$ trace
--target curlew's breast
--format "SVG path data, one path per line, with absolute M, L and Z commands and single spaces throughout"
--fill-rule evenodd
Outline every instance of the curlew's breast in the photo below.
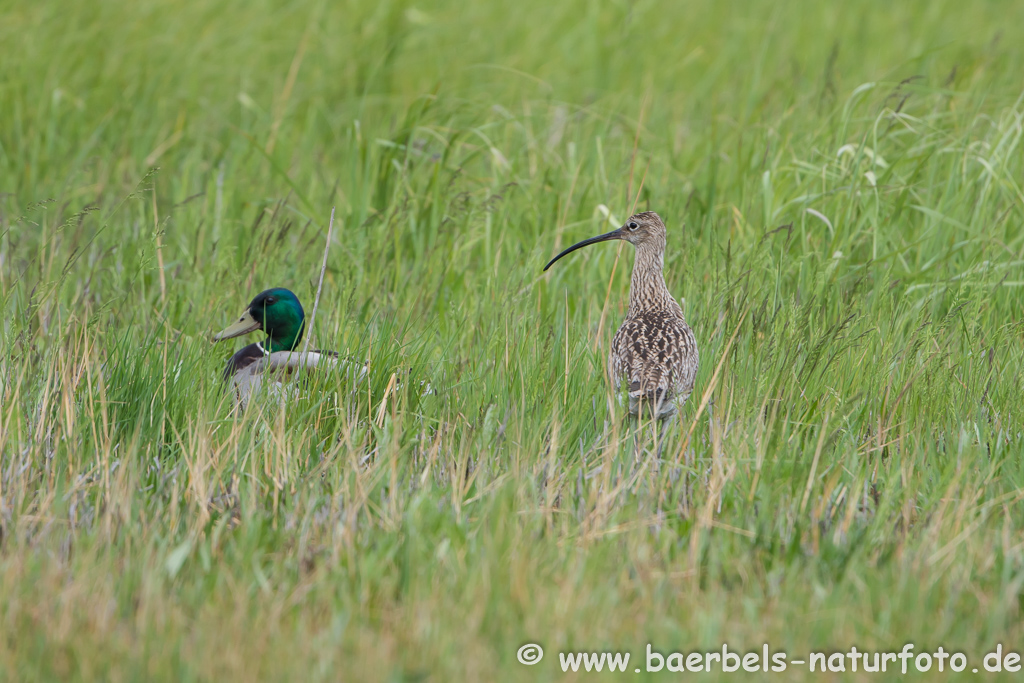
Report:
M 666 401 L 681 402 L 686 400 L 692 391 L 698 363 L 698 351 L 694 335 L 682 316 L 673 311 L 647 311 L 626 319 L 614 337 L 609 360 L 610 369 L 617 382 L 627 380 L 631 401 L 647 398 L 659 403 Z

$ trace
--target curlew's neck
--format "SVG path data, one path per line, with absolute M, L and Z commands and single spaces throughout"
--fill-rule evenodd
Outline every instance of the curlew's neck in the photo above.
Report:
M 643 312 L 675 310 L 682 317 L 681 309 L 667 288 L 663 274 L 664 248 L 659 249 L 646 245 L 639 245 L 636 249 L 634 265 L 631 278 L 628 317 L 634 317 Z

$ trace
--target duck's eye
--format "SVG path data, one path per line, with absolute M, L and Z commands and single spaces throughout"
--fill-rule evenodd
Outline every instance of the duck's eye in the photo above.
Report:
M 269 297 L 265 299 L 265 304 L 267 305 L 271 305 L 275 303 L 277 299 L 273 297 Z
M 630 221 L 627 226 L 631 231 L 634 230 L 638 229 L 639 226 L 637 222 L 633 221 Z

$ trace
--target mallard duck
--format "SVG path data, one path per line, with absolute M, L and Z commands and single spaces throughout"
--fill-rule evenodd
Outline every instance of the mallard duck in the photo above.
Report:
M 320 350 L 303 353 L 299 347 L 304 331 L 304 311 L 296 295 L 286 288 L 274 288 L 263 291 L 255 297 L 237 321 L 212 337 L 214 342 L 230 339 L 256 331 L 263 331 L 268 335 L 265 341 L 250 344 L 237 351 L 228 362 L 224 375 L 225 380 L 231 380 L 239 406 L 244 408 L 252 394 L 258 391 L 263 381 L 263 375 L 276 374 L 275 384 L 280 386 L 282 375 L 286 376 L 301 368 L 315 368 L 321 365 L 335 366 L 339 362 L 337 352 Z

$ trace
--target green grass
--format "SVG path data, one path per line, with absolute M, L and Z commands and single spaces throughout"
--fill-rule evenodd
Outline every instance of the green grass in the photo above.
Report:
M 660 651 L 783 649 L 793 659 L 812 651 L 958 649 L 976 666 L 995 645 L 1024 650 L 1024 407 L 1024 229 L 1024 7 L 1008 2 L 685 3 L 322 3 L 105 1 L 8 3 L 0 23 L 0 339 L 0 680 L 556 680 L 560 650 L 628 650 L 641 668 L 647 642 Z M 622 221 L 635 201 L 670 226 L 665 276 L 696 334 L 702 356 L 695 394 L 668 434 L 663 460 L 638 463 L 603 369 L 609 341 L 625 310 L 632 250 L 599 244 L 541 273 L 558 249 L 609 228 L 601 207 Z M 317 375 L 301 398 L 234 416 L 218 374 L 234 345 L 208 342 L 262 288 L 287 285 L 312 309 L 331 207 L 338 211 L 313 341 L 371 361 L 368 381 Z M 547 656 L 533 668 L 515 661 L 522 643 L 542 643 Z M 794 666 L 786 679 L 822 680 Z M 667 672 L 628 677 L 671 680 Z

